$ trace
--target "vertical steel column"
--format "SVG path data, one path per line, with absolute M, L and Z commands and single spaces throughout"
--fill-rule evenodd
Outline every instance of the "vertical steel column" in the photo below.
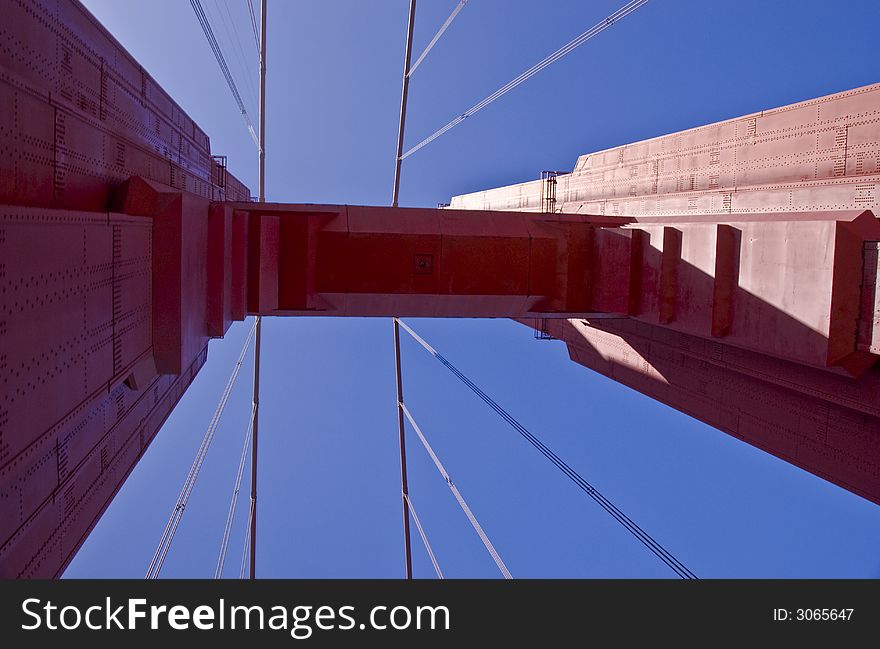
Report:
M 254 364 L 252 445 L 251 490 L 250 547 L 250 564 L 249 579 L 255 579 L 256 565 L 256 549 L 257 491 L 258 443 L 259 389 L 261 345 L 261 316 L 257 315 L 256 321 Z M 261 40 L 260 63 L 260 109 L 259 138 L 260 142 L 259 161 L 259 202 L 265 202 L 265 127 L 266 83 L 266 28 L 267 0 L 262 0 L 261 7 Z
M 401 475 L 401 486 L 404 526 L 406 580 L 412 580 L 412 566 L 406 459 L 404 418 L 399 333 L 398 319 L 393 318 L 397 395 L 397 406 Z M 402 150 L 404 139 L 409 77 L 416 5 L 416 0 L 410 0 L 408 24 L 403 72 L 401 100 L 392 201 L 393 208 L 398 206 Z
M 403 406 L 403 396 L 400 345 L 399 326 L 397 318 L 393 318 L 393 326 L 397 396 L 397 405 L 400 455 L 402 500 L 404 520 L 406 579 L 412 579 L 412 565 L 410 531 L 408 496 L 408 488 L 405 439 L 405 430 Z
M 261 40 L 260 63 L 260 101 L 259 134 L 260 147 L 259 154 L 259 202 L 265 202 L 265 134 L 266 90 L 266 12 L 267 0 L 262 0 L 261 9 Z
M 409 78 L 409 71 L 411 59 L 414 24 L 416 5 L 416 0 L 411 0 L 410 4 L 404 66 L 403 71 L 402 91 L 396 156 L 392 202 L 393 207 L 398 207 L 400 176 L 404 138 Z

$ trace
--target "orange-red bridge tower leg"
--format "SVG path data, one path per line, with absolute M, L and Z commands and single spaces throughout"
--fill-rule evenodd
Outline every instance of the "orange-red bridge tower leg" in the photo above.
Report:
M 534 186 L 516 189 L 518 200 L 460 199 L 455 210 L 257 203 L 211 151 L 208 137 L 81 5 L 73 0 L 0 0 L 0 348 L 0 577 L 53 577 L 61 573 L 207 358 L 208 342 L 248 315 L 506 317 L 537 325 L 567 343 L 573 359 L 853 491 L 880 503 L 879 321 L 877 303 L 878 205 L 878 87 L 815 101 L 813 126 L 786 126 L 793 112 L 757 117 L 677 138 L 678 145 L 645 143 L 640 163 L 603 156 L 603 170 L 580 165 L 552 194 L 565 210 L 527 199 Z M 724 174 L 727 155 L 769 157 L 782 140 L 760 139 L 772 116 L 786 134 L 810 131 L 796 145 L 820 147 L 802 159 L 796 151 L 779 173 L 793 176 L 775 186 L 755 177 L 771 163 L 733 172 L 737 191 Z M 663 159 L 705 159 L 710 173 L 679 171 L 665 171 Z M 595 197 L 609 182 L 627 185 L 608 190 L 618 197 Z M 667 173 L 683 177 L 665 187 Z

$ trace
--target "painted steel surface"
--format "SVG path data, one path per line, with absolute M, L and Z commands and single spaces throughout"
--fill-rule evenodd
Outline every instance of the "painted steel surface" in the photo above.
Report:
M 573 173 L 555 176 L 552 193 L 539 181 L 455 198 L 449 210 L 250 202 L 249 193 L 211 153 L 208 137 L 75 0 L 0 0 L 0 323 L 0 577 L 59 576 L 206 359 L 208 342 L 248 315 L 510 317 L 543 329 L 567 343 L 572 359 L 874 501 L 880 503 L 880 411 L 875 404 L 879 386 L 880 319 L 877 295 L 880 228 L 876 219 L 880 142 L 880 86 L 869 87 L 581 157 Z
M 155 233 L 153 219 L 112 212 L 114 190 L 130 176 L 141 176 L 186 193 L 186 200 L 247 200 L 250 192 L 212 157 L 208 137 L 79 3 L 69 0 L 0 0 L 0 287 L 0 374 L 4 387 L 0 404 L 0 577 L 52 577 L 60 574 L 206 359 L 207 334 L 187 350 L 188 358 L 171 373 L 157 373 L 154 359 L 154 309 Z
M 880 204 L 880 83 L 624 146 L 581 156 L 571 174 L 557 176 L 555 211 L 629 216 L 640 223 L 645 262 L 638 280 L 652 286 L 624 319 L 542 320 L 543 330 L 566 343 L 573 360 L 873 501 L 880 502 L 880 371 L 875 364 L 880 322 L 877 289 L 878 247 L 875 217 Z M 542 180 L 453 197 L 452 208 L 542 211 Z M 818 213 L 859 214 L 855 221 L 831 222 L 810 219 Z

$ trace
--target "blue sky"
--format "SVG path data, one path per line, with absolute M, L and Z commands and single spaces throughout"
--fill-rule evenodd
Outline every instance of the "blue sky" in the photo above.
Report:
M 880 577 L 880 510 L 877 506 L 572 363 L 561 343 L 534 340 L 531 330 L 506 320 L 413 320 L 409 324 L 700 577 Z M 433 206 L 452 195 L 535 178 L 542 169 L 571 169 L 577 155 L 878 81 L 875 52 L 877 1 L 652 0 L 649 4 L 404 162 L 400 205 Z M 263 333 L 258 575 L 266 577 L 401 577 L 403 566 L 391 323 L 383 319 L 266 318 Z M 267 197 L 275 201 L 386 204 L 390 201 L 407 0 L 269 0 Z M 411 340 L 403 336 L 405 397 L 410 409 L 515 577 L 670 577 L 672 573 Z M 411 146 L 624 3 L 620 1 L 471 0 L 413 77 L 406 142 Z M 142 577 L 250 324 L 238 324 L 210 348 L 209 361 L 66 572 L 67 577 Z M 228 155 L 230 169 L 256 191 L 256 151 L 187 1 L 86 0 L 85 4 L 211 137 L 213 152 Z M 240 378 L 163 570 L 163 577 L 212 577 L 250 406 L 250 359 Z M 409 451 L 411 495 L 446 576 L 497 577 L 499 573 L 411 430 Z M 203 0 L 250 110 L 257 108 L 247 87 L 257 87 L 256 53 L 244 0 Z M 455 0 L 421 0 L 416 14 L 416 54 L 456 4 Z M 248 499 L 243 489 L 225 575 L 237 576 Z M 417 578 L 434 574 L 414 531 L 414 568 Z

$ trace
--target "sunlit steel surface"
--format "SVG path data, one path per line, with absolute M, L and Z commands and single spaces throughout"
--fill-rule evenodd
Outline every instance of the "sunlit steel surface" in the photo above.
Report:
M 206 359 L 208 342 L 248 315 L 511 317 L 565 341 L 574 360 L 864 496 L 880 503 L 880 383 L 877 291 L 880 86 L 873 86 L 582 157 L 571 174 L 547 174 L 545 180 L 453 198 L 452 210 L 257 203 L 212 153 L 207 136 L 75 0 L 0 0 L 0 379 L 0 577 L 59 576 Z

